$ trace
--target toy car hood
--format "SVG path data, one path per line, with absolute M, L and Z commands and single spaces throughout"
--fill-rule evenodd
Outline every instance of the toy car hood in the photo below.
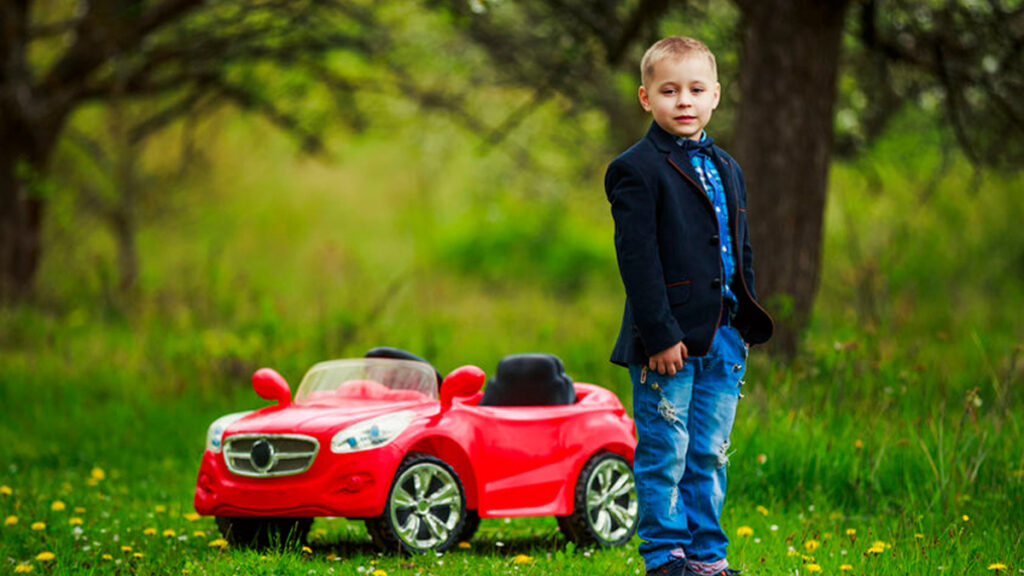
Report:
M 388 414 L 411 409 L 419 415 L 426 415 L 425 412 L 437 412 L 436 403 L 432 408 L 416 402 L 409 401 L 384 405 L 341 407 L 327 410 L 321 405 L 290 405 L 284 408 L 273 406 L 252 412 L 231 424 L 224 431 L 225 440 L 233 434 L 251 433 L 287 433 L 320 436 L 328 435 L 357 423 Z

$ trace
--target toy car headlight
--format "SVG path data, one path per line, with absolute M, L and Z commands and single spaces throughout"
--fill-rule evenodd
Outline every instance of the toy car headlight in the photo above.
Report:
M 225 431 L 230 425 L 252 412 L 250 411 L 245 411 L 230 414 L 220 417 L 211 424 L 208 430 L 206 442 L 206 449 L 217 454 L 222 451 L 222 438 Z
M 415 413 L 411 411 L 402 411 L 388 414 L 357 423 L 342 430 L 335 434 L 331 441 L 331 450 L 335 453 L 345 453 L 361 451 L 382 446 L 392 441 L 408 427 L 415 417 Z

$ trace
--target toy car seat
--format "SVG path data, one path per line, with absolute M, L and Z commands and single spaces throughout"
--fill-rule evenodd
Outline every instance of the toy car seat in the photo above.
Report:
M 488 383 L 478 405 L 485 406 L 547 406 L 573 404 L 577 401 L 571 378 L 565 373 L 562 361 L 556 356 L 549 354 L 517 354 L 505 356 L 499 363 L 495 375 Z

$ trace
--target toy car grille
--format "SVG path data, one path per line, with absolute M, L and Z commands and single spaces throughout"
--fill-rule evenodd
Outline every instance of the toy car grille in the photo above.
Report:
M 309 436 L 289 434 L 238 434 L 226 438 L 223 452 L 226 464 L 232 473 L 244 476 L 257 477 L 283 476 L 302 473 L 310 467 L 319 449 L 318 439 Z

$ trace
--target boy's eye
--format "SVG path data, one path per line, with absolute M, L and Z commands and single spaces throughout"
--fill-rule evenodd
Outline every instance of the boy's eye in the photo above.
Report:
M 703 88 L 695 88 L 691 91 L 695 94 L 699 94 L 705 91 L 704 90 Z
M 667 95 L 672 94 L 673 94 L 677 91 L 674 89 L 664 89 L 663 88 L 662 93 Z

